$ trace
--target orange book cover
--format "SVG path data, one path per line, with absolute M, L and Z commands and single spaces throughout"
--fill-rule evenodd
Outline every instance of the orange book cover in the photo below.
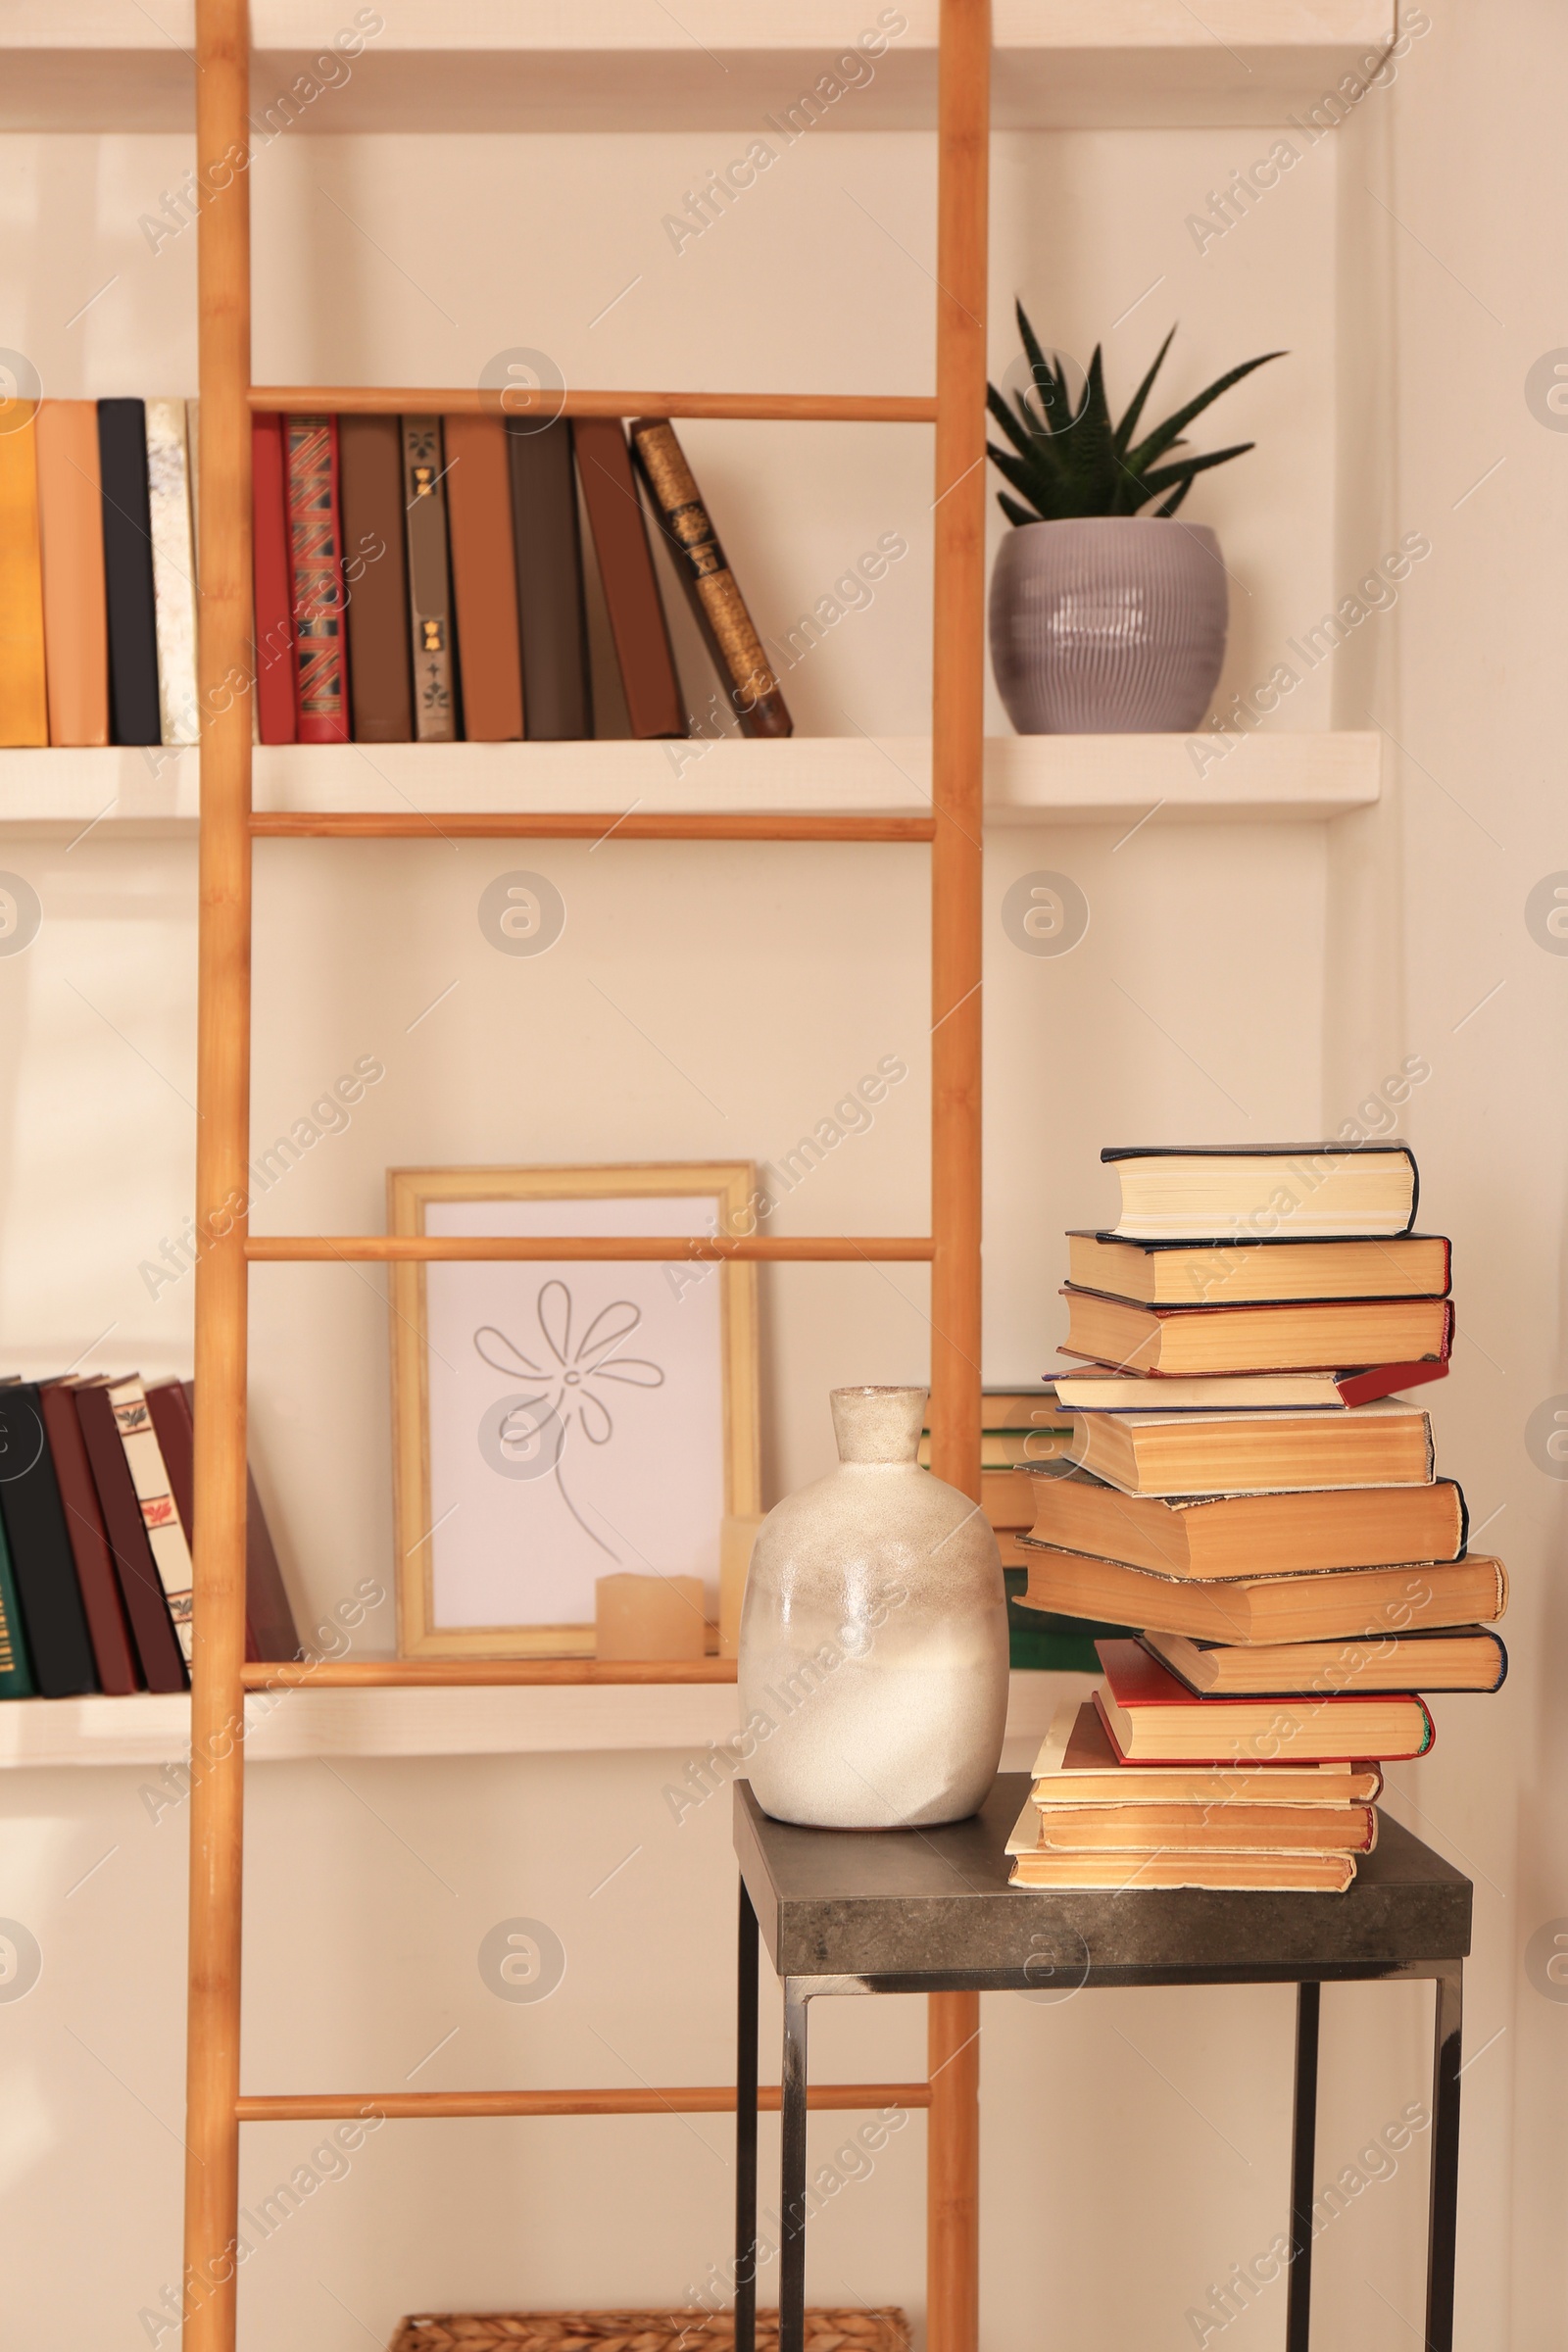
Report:
M 97 408 L 94 401 L 43 400 L 37 417 L 37 474 L 49 741 L 59 746 L 101 747 L 110 743 L 107 627 Z
M 44 645 L 44 622 L 38 512 L 36 402 L 17 400 L 0 418 L 0 747 L 43 747 L 49 742 Z

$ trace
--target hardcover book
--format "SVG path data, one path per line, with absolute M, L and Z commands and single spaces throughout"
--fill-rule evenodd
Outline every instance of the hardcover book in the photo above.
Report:
M 252 420 L 253 573 L 257 714 L 259 738 L 264 745 L 293 744 L 297 737 L 292 570 L 289 550 L 287 461 L 283 418 L 275 413 L 257 414 Z
M 458 740 L 456 686 L 442 425 L 437 416 L 406 416 L 402 422 L 405 520 L 408 561 L 415 735 L 419 742 L 449 743 Z
M 38 484 L 49 741 L 57 746 L 103 747 L 110 742 L 108 656 L 102 508 L 97 414 L 94 402 L 44 400 L 37 416 Z
M 0 1384 L 0 1506 L 28 1656 L 38 1692 L 46 1698 L 91 1692 L 99 1687 L 61 1498 L 46 1439 L 37 1384 L 22 1382 Z
M 618 419 L 579 417 L 572 422 L 573 445 L 600 569 L 631 732 L 635 738 L 685 737 L 687 727 L 674 662 L 624 432 Z
M 789 736 L 794 724 L 738 583 L 721 547 L 673 427 L 662 419 L 639 418 L 629 427 L 637 466 L 649 487 L 656 516 L 676 557 L 677 570 L 720 676 L 727 682 L 742 732 L 748 736 Z
M 186 439 L 186 405 L 183 399 L 156 398 L 145 403 L 146 434 L 160 707 L 161 741 L 166 745 L 193 745 L 199 741 L 196 672 L 196 592 L 189 466 Z
M 43 747 L 49 742 L 36 442 L 36 404 L 18 402 L 25 418 L 0 437 L 0 748 Z
M 1262 1147 L 1105 1148 L 1100 1157 L 1116 1168 L 1123 1201 L 1113 1238 L 1141 1240 L 1200 1240 L 1287 1236 L 1297 1239 L 1402 1236 L 1412 1231 L 1419 1193 L 1414 1155 L 1404 1145 L 1324 1143 Z
M 498 416 L 453 415 L 444 419 L 447 506 L 465 738 L 469 741 L 497 742 L 520 740 L 523 734 L 522 674 L 508 452 L 504 424 Z
M 581 740 L 593 735 L 592 704 L 580 532 L 569 423 L 563 417 L 541 428 L 511 416 L 507 421 L 522 663 L 524 723 L 528 740 Z
M 338 488 L 337 424 L 333 416 L 290 416 L 285 421 L 289 537 L 295 651 L 296 738 L 303 744 L 349 741 L 347 687 L 344 654 L 344 587 Z
M 338 419 L 341 511 L 344 545 L 347 638 L 354 741 L 365 743 L 409 742 L 414 735 L 411 673 L 411 633 L 404 509 L 401 420 L 392 416 L 345 415 Z
M 156 746 L 162 739 L 154 580 L 144 402 L 117 397 L 98 401 L 102 525 L 108 629 L 111 724 L 115 744 Z

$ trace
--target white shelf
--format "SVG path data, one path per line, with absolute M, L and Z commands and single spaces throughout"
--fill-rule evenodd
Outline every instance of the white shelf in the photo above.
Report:
M 336 86 L 300 113 L 302 127 L 326 131 L 749 127 L 755 134 L 761 116 L 791 106 L 878 15 L 855 0 L 685 0 L 676 12 L 654 0 L 377 0 L 385 24 Z M 1396 0 L 1208 0 L 1197 11 L 1181 0 L 996 0 L 996 127 L 1273 122 L 1318 98 L 1392 43 Z M 192 126 L 193 0 L 11 0 L 0 23 L 0 128 L 152 130 Z M 892 40 L 869 77 L 824 111 L 825 124 L 848 129 L 930 128 L 935 119 L 937 0 L 901 0 L 909 28 Z M 354 20 L 337 0 L 254 0 L 254 94 L 260 115 Z
M 444 1688 L 296 1690 L 248 1698 L 246 1752 L 250 1764 L 330 1757 L 393 1757 L 679 1750 L 704 1751 L 739 1728 L 735 1685 Z M 189 1698 L 145 1695 L 0 1702 L 0 1768 L 104 1766 L 146 1769 L 189 1760 Z M 1083 1678 L 1016 1672 L 1010 1678 L 1005 1768 L 1027 1769 L 1061 1695 L 1082 1689 Z
M 677 773 L 671 755 L 698 746 L 630 742 L 491 745 L 260 748 L 255 757 L 255 805 L 262 810 L 416 811 L 430 818 L 434 835 L 444 812 L 548 809 L 569 813 L 929 813 L 930 739 L 798 738 L 774 742 L 716 741 Z M 1318 821 L 1377 803 L 1382 740 L 1376 733 L 1279 733 L 1240 738 L 1218 759 L 1209 740 L 1177 736 L 995 737 L 987 744 L 986 813 L 990 825 L 1250 820 Z M 83 835 L 194 833 L 200 758 L 194 751 L 63 750 L 0 751 L 0 828 L 71 840 Z

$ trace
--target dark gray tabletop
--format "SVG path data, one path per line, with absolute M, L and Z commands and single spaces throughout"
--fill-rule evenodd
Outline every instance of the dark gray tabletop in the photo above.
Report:
M 779 1976 L 843 1980 L 835 1989 L 921 1990 L 988 1986 L 1064 1991 L 1082 1984 L 1328 1980 L 1395 1974 L 1460 1959 L 1469 1952 L 1472 1888 L 1467 1879 L 1385 1814 L 1378 1843 L 1345 1895 L 1150 1889 L 1062 1893 L 1009 1887 L 1005 1844 L 1031 1786 L 1028 1774 L 1000 1776 L 979 1815 L 934 1831 L 832 1832 L 783 1825 L 763 1815 L 745 1782 L 735 1784 L 734 1844 L 767 1952 Z

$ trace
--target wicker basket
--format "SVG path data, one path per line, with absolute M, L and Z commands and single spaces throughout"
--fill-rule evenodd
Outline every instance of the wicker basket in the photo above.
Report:
M 733 2352 L 733 2313 L 710 2314 L 689 2308 L 685 2310 L 625 2310 L 567 2312 L 413 2315 L 400 2322 L 389 2352 Z M 909 2352 L 910 2327 L 903 2309 L 808 2309 L 806 2315 L 806 2352 Z M 757 2352 L 776 2352 L 780 2319 L 776 2308 L 759 2308 L 757 2315 Z

